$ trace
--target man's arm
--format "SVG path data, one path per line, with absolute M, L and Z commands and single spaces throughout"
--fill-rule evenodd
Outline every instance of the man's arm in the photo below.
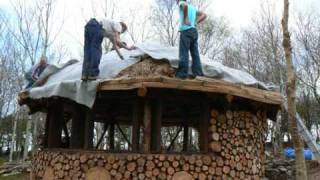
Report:
M 38 64 L 37 67 L 32 71 L 31 78 L 35 81 L 38 79 L 38 75 L 37 75 L 40 67 L 39 66 Z
M 208 16 L 204 13 L 200 11 L 198 11 L 197 14 L 197 24 L 198 24 L 204 21 L 207 17 Z
M 120 37 L 118 32 L 116 32 L 114 33 L 113 42 L 112 40 L 115 49 L 119 57 L 123 60 L 124 60 L 124 58 L 120 52 L 119 50 L 119 46 L 118 46 L 120 41 Z
M 123 48 L 125 48 L 127 50 L 133 50 L 137 48 L 133 46 L 130 47 L 126 45 L 126 44 L 122 42 L 118 42 L 118 47 Z

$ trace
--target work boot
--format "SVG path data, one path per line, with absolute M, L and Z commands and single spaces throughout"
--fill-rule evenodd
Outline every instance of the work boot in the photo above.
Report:
M 88 76 L 84 75 L 82 75 L 81 80 L 83 81 L 87 81 L 88 80 Z
M 96 80 L 98 77 L 99 76 L 89 76 L 88 75 L 87 80 L 92 81 Z

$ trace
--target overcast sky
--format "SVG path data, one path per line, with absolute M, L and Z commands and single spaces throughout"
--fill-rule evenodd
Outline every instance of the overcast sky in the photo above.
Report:
M 83 28 L 87 20 L 91 17 L 101 17 L 103 14 L 103 9 L 100 3 L 104 0 L 57 0 L 55 15 L 55 23 L 58 28 L 62 23 L 61 17 L 64 17 L 63 28 L 59 35 L 59 39 L 64 43 L 74 57 L 79 57 L 81 49 L 81 45 L 83 40 Z M 207 13 L 216 16 L 224 16 L 229 22 L 232 28 L 236 31 L 249 25 L 252 19 L 259 11 L 262 2 L 266 2 L 267 0 L 208 0 L 212 1 L 211 6 L 207 9 Z M 114 0 L 121 11 L 116 12 L 116 19 L 125 21 L 126 17 L 131 16 L 127 13 L 129 9 L 134 9 L 138 12 L 137 18 L 145 18 L 144 14 L 150 9 L 150 5 L 155 0 Z M 320 12 L 320 0 L 291 0 L 292 5 L 291 7 L 291 11 L 308 11 L 312 9 Z M 269 0 L 269 1 L 273 3 L 279 17 L 282 12 L 282 0 Z M 0 0 L 0 9 L 10 12 L 10 1 L 14 0 Z M 33 0 L 24 0 L 32 4 Z

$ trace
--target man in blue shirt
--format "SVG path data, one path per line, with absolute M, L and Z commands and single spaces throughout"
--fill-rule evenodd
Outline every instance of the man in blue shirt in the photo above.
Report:
M 185 79 L 188 77 L 189 57 L 189 49 L 191 54 L 192 60 L 192 72 L 194 77 L 199 76 L 203 76 L 203 73 L 200 58 L 198 47 L 198 33 L 196 28 L 199 23 L 206 19 L 207 15 L 203 12 L 199 11 L 192 5 L 185 0 L 177 0 L 178 6 L 179 4 L 180 25 L 179 29 L 180 33 L 179 52 L 179 60 L 180 58 L 178 70 L 175 76 L 181 79 Z

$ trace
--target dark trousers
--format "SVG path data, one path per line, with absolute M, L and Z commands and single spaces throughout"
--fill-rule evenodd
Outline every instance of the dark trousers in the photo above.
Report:
M 85 28 L 85 32 L 84 39 L 85 37 L 84 46 L 84 59 L 83 63 L 82 76 L 98 76 L 99 74 L 99 67 L 100 61 L 102 54 L 102 50 L 101 46 L 103 38 L 103 31 L 102 26 L 98 23 L 96 19 L 92 19 L 86 24 Z
M 203 76 L 203 73 L 200 58 L 198 47 L 198 34 L 197 29 L 193 28 L 188 30 L 182 31 L 180 32 L 179 53 L 179 60 L 180 58 L 178 70 L 176 74 L 177 78 L 182 78 L 184 79 L 188 77 L 189 61 L 189 51 L 190 51 L 192 59 L 192 72 L 194 76 Z

